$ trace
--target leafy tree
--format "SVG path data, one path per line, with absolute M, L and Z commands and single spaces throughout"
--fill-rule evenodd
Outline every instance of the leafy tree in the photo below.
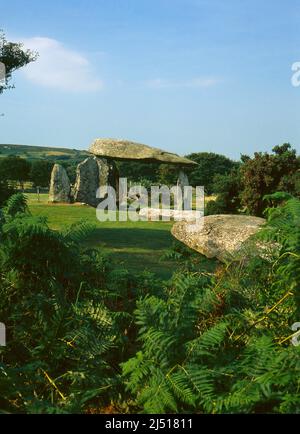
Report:
M 281 180 L 278 188 L 279 188 L 284 191 L 292 193 L 299 198 L 300 198 L 300 169 L 297 170 L 297 171 L 289 175 L 285 175 Z M 297 160 L 298 162 L 298 167 L 300 167 L 300 158 L 299 156 Z
M 13 194 L 14 194 L 15 190 L 8 184 L 7 180 L 0 179 L 0 207 L 4 205 L 8 198 Z
M 264 153 L 255 153 L 254 158 L 246 160 L 241 169 L 241 180 L 242 186 L 241 199 L 242 203 L 250 214 L 261 216 L 266 206 L 264 202 L 263 197 L 267 194 L 275 193 L 277 190 L 282 191 L 286 191 L 289 193 L 295 193 L 296 179 L 292 183 L 292 180 L 300 166 L 300 162 L 296 155 L 296 151 L 292 149 L 290 144 L 286 143 L 282 145 L 274 147 L 272 154 Z
M 19 182 L 23 188 L 24 182 L 29 180 L 29 176 L 31 168 L 31 165 L 29 161 L 20 157 L 16 156 L 8 156 L 0 160 L 0 178 L 6 180 Z
M 3 85 L 0 81 L 0 95 L 4 90 L 14 87 L 9 85 L 13 72 L 36 60 L 37 56 L 37 53 L 35 53 L 30 50 L 23 48 L 23 44 L 14 42 L 9 42 L 3 33 L 0 33 L 0 62 L 5 65 L 5 82 Z
M 211 200 L 207 203 L 206 210 L 206 214 L 231 214 L 238 213 L 241 205 L 240 196 L 241 186 L 240 173 L 238 168 L 236 168 L 231 170 L 228 174 L 222 175 L 219 174 L 215 175 L 212 186 L 213 191 L 217 196 L 215 200 Z
M 162 164 L 159 166 L 157 180 L 159 184 L 167 185 L 171 186 L 176 185 L 178 177 L 178 167 L 171 165 L 166 164 Z
M 29 176 L 29 180 L 33 182 L 35 186 L 44 187 L 48 187 L 50 182 L 51 172 L 53 167 L 53 163 L 47 160 L 36 160 L 38 161 L 33 161 L 31 164 L 31 168 Z
M 75 184 L 76 176 L 77 165 L 83 160 L 79 160 L 78 162 L 74 162 L 70 163 L 63 162 L 61 163 L 66 170 L 68 176 L 71 184 Z
M 117 166 L 121 177 L 126 177 L 129 181 L 137 182 L 141 179 L 145 179 L 146 178 L 155 183 L 157 178 L 157 173 L 159 166 L 158 164 L 152 164 L 144 163 L 133 161 L 117 161 Z
M 237 163 L 222 155 L 208 152 L 201 152 L 199 153 L 193 153 L 186 156 L 188 158 L 198 163 L 197 167 L 193 168 L 189 176 L 190 185 L 195 186 L 204 186 L 207 194 L 211 194 L 214 193 L 213 188 L 213 181 L 216 174 L 224 175 L 228 173 L 235 167 L 236 167 Z

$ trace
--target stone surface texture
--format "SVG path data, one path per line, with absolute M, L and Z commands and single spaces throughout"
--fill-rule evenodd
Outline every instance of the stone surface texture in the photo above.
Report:
M 64 168 L 60 164 L 55 164 L 52 169 L 50 185 L 49 196 L 49 202 L 56 203 L 70 203 L 70 182 L 67 174 Z
M 134 160 L 146 162 L 154 162 L 179 165 L 184 166 L 193 166 L 198 164 L 191 160 L 163 150 L 127 140 L 107 139 L 96 139 L 89 148 L 89 152 L 99 157 L 109 158 L 117 160 Z
M 181 221 L 174 224 L 171 231 L 174 237 L 188 246 L 209 258 L 216 258 L 224 262 L 241 256 L 247 249 L 246 243 L 252 235 L 256 233 L 265 222 L 264 218 L 242 215 L 213 215 L 203 217 L 199 224 Z
M 89 157 L 77 166 L 76 179 L 73 189 L 73 193 L 74 201 L 87 204 L 96 207 L 103 195 L 99 195 L 98 189 L 107 185 L 114 187 L 117 193 L 118 189 L 118 172 L 114 162 L 109 160 L 95 157 Z

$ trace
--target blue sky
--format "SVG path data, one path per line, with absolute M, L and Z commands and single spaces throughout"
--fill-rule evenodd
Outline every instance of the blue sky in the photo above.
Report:
M 237 159 L 241 153 L 269 150 L 275 145 L 289 140 L 300 151 L 300 87 L 296 88 L 291 85 L 291 65 L 300 59 L 300 0 L 292 0 L 59 0 L 12 0 L 8 2 L 0 0 L 1 25 L 8 38 L 19 41 L 41 52 L 38 61 L 18 72 L 14 78 L 15 89 L 0 95 L 0 113 L 6 113 L 0 120 L 0 143 L 17 143 L 86 149 L 95 137 L 110 137 L 131 139 L 181 154 L 204 151 L 218 152 Z

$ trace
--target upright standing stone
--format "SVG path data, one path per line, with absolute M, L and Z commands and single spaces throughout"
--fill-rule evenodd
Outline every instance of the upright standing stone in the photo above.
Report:
M 98 178 L 99 180 L 98 187 L 105 186 L 110 186 L 114 188 L 116 193 L 116 197 L 118 200 L 119 180 L 119 173 L 116 165 L 114 161 L 103 158 L 100 158 L 94 157 L 97 163 L 98 167 Z
M 70 201 L 70 182 L 67 174 L 64 168 L 60 164 L 55 164 L 52 171 L 51 176 L 49 195 L 49 202 L 54 202 L 58 203 L 62 202 L 69 203 Z
M 77 167 L 76 179 L 73 192 L 75 202 L 85 203 L 94 207 L 96 207 L 100 200 L 98 193 L 98 189 L 107 185 L 114 187 L 117 192 L 118 182 L 118 178 L 117 169 L 114 163 L 107 160 L 94 157 L 89 157 L 79 164 Z
M 180 170 L 178 177 L 177 184 L 177 199 L 175 205 L 174 203 L 175 208 L 177 206 L 179 210 L 180 208 L 184 207 L 185 201 L 187 198 L 184 189 L 184 187 L 189 186 L 189 183 L 188 178 L 186 174 L 183 170 Z M 187 206 L 192 206 L 188 202 Z
M 96 160 L 90 157 L 78 164 L 76 172 L 76 179 L 74 187 L 74 201 L 88 204 L 96 207 L 96 194 L 98 186 L 98 178 L 99 180 L 98 171 L 98 166 Z
M 182 191 L 183 190 L 185 186 L 189 186 L 189 181 L 187 176 L 185 172 L 181 170 L 179 173 L 177 182 L 177 186 L 181 187 Z

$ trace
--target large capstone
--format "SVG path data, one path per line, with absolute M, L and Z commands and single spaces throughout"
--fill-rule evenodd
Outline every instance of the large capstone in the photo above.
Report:
M 200 223 L 180 221 L 174 224 L 171 231 L 173 236 L 186 245 L 209 258 L 216 258 L 223 262 L 226 262 L 233 259 L 239 259 L 241 255 L 248 254 L 247 250 L 250 245 L 249 237 L 257 233 L 260 228 L 265 222 L 263 218 L 241 215 L 212 215 L 203 217 Z
M 110 186 L 114 188 L 117 194 L 118 188 L 118 172 L 114 162 L 106 159 L 102 159 L 95 157 L 89 157 L 79 164 L 76 171 L 76 179 L 73 190 L 74 201 L 87 204 L 96 207 L 100 201 L 105 195 L 105 187 Z M 102 186 L 104 190 L 101 189 Z
M 126 140 L 108 139 L 96 139 L 89 148 L 89 152 L 97 156 L 117 160 L 136 160 L 141 162 L 145 162 L 154 163 L 152 162 L 171 164 L 185 166 L 193 166 L 198 164 L 193 161 L 175 154 L 167 152 L 157 148 L 152 147 L 142 144 Z
M 58 203 L 70 203 L 70 182 L 67 174 L 64 168 L 60 164 L 55 164 L 52 171 L 51 176 L 49 195 L 49 202 Z

